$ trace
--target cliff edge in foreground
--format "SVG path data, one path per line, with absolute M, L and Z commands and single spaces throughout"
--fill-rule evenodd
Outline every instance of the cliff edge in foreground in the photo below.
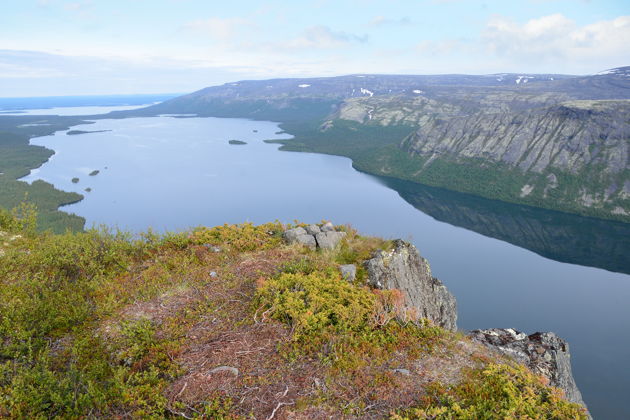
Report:
M 0 263 L 0 417 L 20 418 L 77 417 L 120 418 L 242 418 L 289 419 L 357 418 L 424 419 L 529 417 L 583 419 L 588 415 L 582 406 L 567 401 L 562 390 L 548 386 L 541 374 L 553 373 L 553 366 L 534 372 L 524 365 L 454 331 L 456 318 L 454 297 L 431 274 L 427 263 L 409 243 L 364 237 L 350 228 L 328 224 L 284 226 L 280 223 L 229 225 L 158 236 L 149 232 L 136 239 L 124 234 L 99 231 L 60 235 L 36 234 L 31 224 L 0 211 L 0 230 L 15 239 L 4 244 Z

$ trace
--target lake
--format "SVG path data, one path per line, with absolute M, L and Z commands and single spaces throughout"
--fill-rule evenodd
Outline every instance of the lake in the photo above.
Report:
M 102 120 L 90 125 L 76 126 L 73 130 L 111 130 L 71 136 L 59 131 L 55 135 L 31 139 L 32 143 L 53 149 L 56 155 L 24 180 L 44 179 L 62 190 L 84 193 L 86 199 L 63 209 L 86 218 L 88 226 L 103 224 L 137 231 L 151 227 L 158 230 L 180 230 L 199 225 L 212 226 L 225 223 L 284 221 L 318 222 L 324 218 L 338 224 L 350 224 L 366 234 L 411 240 L 430 263 L 434 272 L 458 298 L 459 326 L 464 329 L 511 327 L 526 332 L 553 331 L 570 342 L 574 376 L 595 419 L 630 419 L 630 407 L 626 402 L 630 381 L 630 282 L 628 257 L 629 226 L 502 203 L 367 175 L 353 170 L 350 159 L 324 155 L 282 152 L 262 140 L 285 138 L 275 123 L 237 119 L 161 117 Z M 246 145 L 230 145 L 232 139 L 246 141 Z

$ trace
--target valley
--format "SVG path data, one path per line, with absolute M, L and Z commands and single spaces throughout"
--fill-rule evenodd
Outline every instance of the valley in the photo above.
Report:
M 155 115 L 162 113 L 190 113 L 202 116 L 251 118 L 281 122 L 284 130 L 295 136 L 295 140 L 283 143 L 285 150 L 327 153 L 350 157 L 359 170 L 473 194 L 493 199 L 620 221 L 630 221 L 629 127 L 630 123 L 630 66 L 591 76 L 541 75 L 499 75 L 477 76 L 453 75 L 424 76 L 360 75 L 307 79 L 277 79 L 261 81 L 242 81 L 204 89 L 142 110 L 116 113 L 112 116 Z

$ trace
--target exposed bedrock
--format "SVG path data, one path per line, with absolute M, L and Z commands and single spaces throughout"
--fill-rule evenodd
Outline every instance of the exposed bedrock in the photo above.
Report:
M 474 330 L 469 334 L 472 339 L 516 360 L 527 366 L 535 373 L 547 378 L 551 386 L 557 387 L 563 390 L 568 400 L 586 406 L 572 374 L 569 347 L 567 342 L 552 332 L 538 332 L 528 335 L 513 329 L 488 329 L 486 330 Z
M 394 240 L 394 250 L 388 251 L 378 251 L 373 258 L 365 262 L 365 267 L 367 271 L 369 284 L 373 287 L 381 289 L 398 289 L 404 293 L 408 307 L 417 310 L 418 314 L 449 330 L 456 330 L 457 312 L 455 298 L 439 280 L 432 276 L 430 267 L 426 259 L 422 258 L 414 245 L 401 240 Z

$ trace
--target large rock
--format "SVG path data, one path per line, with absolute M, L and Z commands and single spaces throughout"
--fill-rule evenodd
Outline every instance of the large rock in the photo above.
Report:
M 312 249 L 316 248 L 317 244 L 314 236 L 308 233 L 307 230 L 301 227 L 290 229 L 284 232 L 283 235 L 284 239 L 290 244 L 297 243 L 304 245 Z
M 289 243 L 293 243 L 297 242 L 297 238 L 302 235 L 306 235 L 308 233 L 307 232 L 304 228 L 300 227 L 296 227 L 296 228 L 289 229 L 283 232 L 283 238 Z
M 335 231 L 335 229 L 334 225 L 330 222 L 327 222 L 321 226 L 321 231 L 326 232 L 330 232 Z
M 308 234 L 312 235 L 316 235 L 316 234 L 321 232 L 321 230 L 319 226 L 315 224 L 307 225 L 305 229 Z
M 287 243 L 291 244 L 298 243 L 307 246 L 313 250 L 318 247 L 322 249 L 334 249 L 346 235 L 346 232 L 336 231 L 334 225 L 329 222 L 320 227 L 318 225 L 312 224 L 307 226 L 306 228 L 300 227 L 289 229 L 283 232 L 283 237 Z
M 543 376 L 548 379 L 551 386 L 557 387 L 563 390 L 568 400 L 585 406 L 584 401 L 572 375 L 569 347 L 568 343 L 552 332 L 537 332 L 529 336 L 513 329 L 488 329 L 486 330 L 476 330 L 469 333 L 472 339 L 511 357 L 517 361 L 526 365 L 535 373 Z
M 368 275 L 368 281 L 372 287 L 383 289 L 398 289 L 405 294 L 406 306 L 416 310 L 420 316 L 428 319 L 440 326 L 453 331 L 457 329 L 456 322 L 457 318 L 456 301 L 454 297 L 440 281 L 432 276 L 428 262 L 420 256 L 414 245 L 401 240 L 396 240 L 392 251 L 378 251 L 372 259 L 366 261 L 365 265 Z
M 346 235 L 346 232 L 328 231 L 322 231 L 324 232 L 317 233 L 315 237 L 318 246 L 322 249 L 334 249 Z
M 303 235 L 298 235 L 296 238 L 296 242 L 306 246 L 313 250 L 315 250 L 317 245 L 315 238 L 313 235 L 305 234 Z

